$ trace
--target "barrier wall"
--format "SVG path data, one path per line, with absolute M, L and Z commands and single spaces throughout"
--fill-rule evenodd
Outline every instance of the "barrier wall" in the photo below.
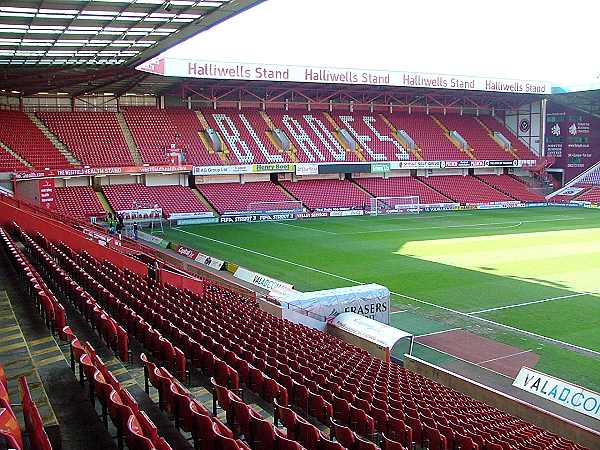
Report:
M 404 360 L 404 366 L 409 370 L 422 375 L 443 385 L 476 399 L 484 402 L 521 419 L 557 434 L 591 449 L 600 449 L 600 432 L 582 426 L 525 402 L 463 377 L 438 366 L 433 365 L 416 357 L 405 355 Z

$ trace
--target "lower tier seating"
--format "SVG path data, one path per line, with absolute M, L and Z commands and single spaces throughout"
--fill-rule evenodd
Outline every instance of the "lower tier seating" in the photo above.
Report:
M 444 203 L 451 202 L 451 200 L 414 177 L 394 177 L 389 179 L 377 178 L 356 178 L 354 181 L 366 190 L 376 197 L 392 197 L 415 196 L 419 196 L 419 202 L 423 204 Z
M 482 181 L 472 176 L 434 176 L 430 177 L 425 177 L 421 178 L 422 181 L 456 202 L 465 204 L 470 203 L 480 203 L 497 202 L 514 201 L 514 199 L 486 184 Z
M 86 186 L 79 186 L 75 187 L 70 187 L 58 188 L 54 189 L 57 211 L 65 215 L 76 219 L 87 220 L 91 217 L 97 217 L 101 218 L 105 217 L 106 213 L 95 192 L 92 187 Z
M 348 180 L 328 179 L 322 180 L 308 180 L 296 182 L 286 181 L 282 182 L 281 185 L 310 209 L 351 208 L 364 208 L 369 207 L 371 197 Z
M 268 202 L 288 202 L 292 199 L 276 185 L 270 182 L 250 182 L 245 184 L 233 183 L 203 184 L 197 186 L 198 190 L 202 193 L 219 213 L 232 212 L 245 212 L 254 209 L 251 204 L 259 202 L 264 206 Z
M 541 202 L 545 201 L 545 197 L 532 191 L 521 181 L 509 175 L 501 174 L 503 175 L 479 175 L 478 178 L 487 184 L 519 201 L 528 202 Z
M 579 195 L 575 198 L 575 200 L 580 201 L 587 201 L 595 203 L 600 203 L 600 187 L 591 187 L 583 193 Z
M 207 207 L 203 204 L 190 188 L 178 185 L 164 186 L 147 186 L 139 184 L 126 184 L 122 185 L 116 185 L 104 186 L 103 190 L 112 208 L 116 211 L 151 208 L 157 205 L 162 208 L 164 216 L 168 218 L 171 213 L 183 213 L 204 212 L 208 211 Z

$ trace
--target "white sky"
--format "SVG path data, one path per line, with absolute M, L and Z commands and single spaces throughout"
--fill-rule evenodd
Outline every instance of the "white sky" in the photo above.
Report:
M 538 80 L 568 85 L 596 81 L 600 71 L 600 1 L 594 0 L 374 0 L 268 0 L 169 50 L 166 55 L 173 57 L 269 64 L 289 64 L 366 69 L 379 69 Z

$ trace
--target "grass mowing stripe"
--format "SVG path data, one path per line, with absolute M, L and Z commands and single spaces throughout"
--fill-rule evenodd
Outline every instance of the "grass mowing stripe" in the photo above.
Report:
M 296 228 L 298 228 L 311 231 L 323 233 L 333 235 L 338 235 L 338 233 L 333 232 L 316 228 L 308 227 L 277 221 L 269 221 L 265 223 L 281 225 Z
M 543 303 L 582 296 L 587 295 L 591 295 L 598 294 L 595 292 L 582 292 L 568 295 L 560 296 L 538 300 L 503 306 L 485 309 L 477 311 L 470 312 L 469 314 L 480 314 L 495 311 L 515 308 L 522 307 L 530 305 Z
M 584 347 L 539 334 L 473 315 L 473 314 L 460 311 L 407 295 L 391 291 L 392 295 L 430 306 L 430 307 L 439 309 L 464 317 L 486 323 L 540 339 L 543 339 L 556 344 L 593 355 L 597 358 L 600 358 L 600 352 Z M 223 241 L 205 236 L 175 227 L 174 229 L 180 232 L 192 235 L 196 237 L 240 250 L 291 265 L 346 281 L 358 285 L 366 283 L 319 269 L 253 250 Z

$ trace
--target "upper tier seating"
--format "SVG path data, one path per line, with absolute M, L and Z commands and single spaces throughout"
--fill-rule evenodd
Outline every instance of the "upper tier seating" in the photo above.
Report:
M 421 178 L 422 181 L 453 200 L 460 203 L 485 203 L 494 202 L 515 201 L 513 199 L 476 178 L 471 176 L 457 176 L 434 176 Z
M 288 196 L 277 186 L 270 182 L 249 182 L 244 184 L 234 183 L 201 184 L 197 185 L 198 190 L 202 193 L 219 213 L 232 212 L 243 212 L 248 211 L 249 204 L 255 202 L 288 202 L 292 199 Z
M 72 167 L 65 158 L 53 145 L 25 113 L 13 111 L 4 111 L 0 113 L 0 140 L 31 164 L 37 169 Z
M 336 130 L 322 112 L 292 111 L 270 110 L 268 114 L 274 125 L 286 134 L 296 149 L 296 157 L 303 163 L 358 161 L 358 158 L 354 152 L 345 150 L 335 136 Z
M 597 167 L 596 167 L 588 173 L 578 181 L 577 185 L 600 185 L 600 166 L 599 166 Z
M 518 200 L 525 202 L 545 202 L 545 197 L 532 191 L 521 181 L 509 175 L 501 174 L 503 175 L 479 175 L 478 178 L 502 192 Z
M 492 132 L 496 131 L 502 133 L 503 136 L 511 142 L 513 151 L 518 155 L 520 159 L 526 160 L 537 159 L 537 156 L 522 142 L 517 137 L 517 136 L 504 125 L 493 117 L 491 116 L 480 116 L 479 118 Z
M 390 161 L 414 159 L 393 136 L 393 131 L 384 121 L 381 116 L 377 114 L 359 113 L 340 113 L 332 115 L 340 127 L 347 130 L 361 148 L 364 156 L 369 161 Z
M 388 116 L 391 122 L 397 129 L 406 131 L 416 144 L 422 150 L 421 155 L 424 160 L 459 160 L 468 159 L 468 156 L 458 150 L 445 134 L 443 129 L 438 126 L 430 115 L 422 114 L 394 113 Z
M 455 114 L 435 116 L 451 131 L 457 131 L 466 141 L 472 149 L 473 153 L 478 160 L 484 160 L 488 159 L 497 160 L 506 160 L 513 159 L 512 155 L 501 147 L 495 140 L 490 137 L 486 129 L 479 124 L 473 116 L 462 116 Z
M 112 208 L 116 211 L 151 208 L 157 205 L 162 208 L 164 216 L 167 217 L 173 213 L 181 213 L 204 212 L 208 211 L 207 207 L 203 204 L 190 188 L 178 185 L 164 186 L 147 186 L 139 184 L 125 184 L 121 185 L 114 185 L 104 186 L 103 190 Z
M 393 177 L 388 179 L 378 178 L 355 178 L 355 182 L 371 193 L 374 197 L 415 196 L 419 196 L 419 202 L 422 204 L 427 204 L 451 202 L 451 200 L 417 179 L 412 177 Z
M 349 208 L 364 208 L 370 205 L 370 196 L 361 190 L 349 181 L 336 179 L 325 179 L 321 180 L 308 180 L 296 182 L 286 181 L 280 183 L 295 197 L 300 200 L 310 209 Z
M 11 154 L 7 152 L 4 148 L 0 147 L 0 172 L 26 171 L 31 170 L 22 163 Z
M 291 161 L 288 155 L 278 150 L 266 133 L 269 128 L 266 122 L 258 110 L 210 109 L 202 111 L 208 123 L 223 139 L 225 144 L 229 150 L 229 158 L 236 164 L 271 163 L 286 163 Z
M 86 186 L 71 187 L 57 188 L 54 190 L 57 209 L 59 212 L 73 218 L 86 220 L 90 217 L 96 217 L 103 218 L 106 213 L 95 192 L 92 187 Z
M 134 162 L 118 122 L 116 113 L 108 112 L 37 112 L 38 116 L 48 127 L 69 149 L 82 164 L 92 167 L 106 167 L 133 166 Z
M 222 163 L 218 155 L 209 153 L 199 135 L 202 129 L 202 125 L 194 112 L 184 108 L 171 108 L 163 110 L 152 107 L 129 107 L 125 110 L 124 115 L 135 142 L 138 147 L 144 163 L 151 164 L 168 164 L 167 150 L 171 148 L 172 144 L 184 152 L 187 164 L 198 165 L 221 165 Z

